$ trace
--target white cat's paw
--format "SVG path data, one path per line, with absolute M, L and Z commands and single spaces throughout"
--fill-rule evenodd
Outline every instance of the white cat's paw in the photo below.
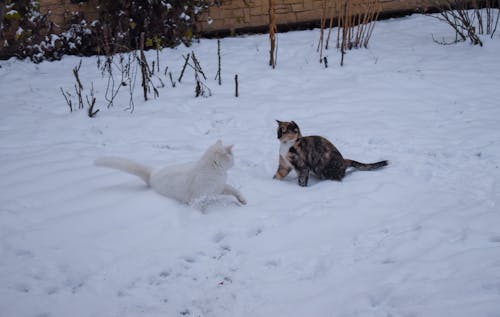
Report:
M 245 199 L 246 198 L 244 198 L 241 196 L 237 196 L 237 199 L 241 204 L 246 205 L 247 203 Z

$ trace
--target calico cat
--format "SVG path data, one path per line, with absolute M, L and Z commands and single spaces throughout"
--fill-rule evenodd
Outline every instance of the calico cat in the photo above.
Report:
M 311 171 L 321 179 L 327 179 L 341 181 L 345 174 L 347 168 L 352 167 L 361 170 L 373 170 L 388 165 L 388 161 L 384 160 L 375 163 L 367 164 L 343 158 L 341 154 L 333 144 L 326 139 L 320 136 L 309 136 L 303 137 L 298 126 L 294 121 L 288 122 L 284 122 L 276 120 L 278 124 L 277 136 L 280 141 L 280 145 L 279 166 L 274 176 L 275 179 L 282 179 L 288 175 L 293 168 L 298 174 L 298 182 L 300 186 L 307 186 L 309 175 Z
M 232 195 L 242 204 L 246 204 L 246 201 L 239 191 L 226 183 L 227 177 L 227 170 L 233 166 L 233 160 L 232 145 L 228 146 L 224 146 L 220 140 L 208 148 L 199 161 L 185 164 L 168 166 L 157 170 L 151 168 L 124 158 L 108 157 L 99 158 L 93 163 L 96 165 L 117 169 L 137 176 L 142 179 L 145 183 L 157 192 L 163 195 L 177 200 L 184 203 L 191 203 L 200 198 L 223 194 L 224 195 Z

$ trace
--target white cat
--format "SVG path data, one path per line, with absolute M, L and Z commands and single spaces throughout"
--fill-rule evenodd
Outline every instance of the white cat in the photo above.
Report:
M 117 169 L 138 176 L 157 192 L 163 195 L 177 200 L 184 203 L 191 203 L 200 198 L 218 195 L 232 195 L 242 204 L 246 204 L 246 201 L 239 191 L 226 183 L 227 179 L 227 170 L 233 166 L 233 160 L 232 145 L 228 146 L 224 146 L 220 140 L 213 145 L 209 147 L 199 161 L 190 163 L 169 166 L 156 170 L 124 158 L 110 157 L 105 157 L 95 160 L 94 165 L 101 166 Z

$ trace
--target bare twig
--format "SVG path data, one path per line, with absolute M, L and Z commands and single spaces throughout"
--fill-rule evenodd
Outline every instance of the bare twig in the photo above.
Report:
M 84 108 L 82 94 L 83 86 L 79 77 L 79 72 L 81 65 L 82 62 L 81 59 L 79 65 L 73 68 L 73 74 L 75 78 L 76 82 L 74 86 L 76 94 L 78 98 L 78 107 L 79 109 L 83 109 Z
M 376 20 L 377 21 L 382 8 L 380 2 L 382 0 L 370 0 L 366 1 L 361 4 L 357 4 L 352 1 L 346 0 L 338 0 L 337 3 L 338 28 L 337 33 L 337 48 L 339 48 L 341 53 L 341 59 L 340 64 L 343 66 L 345 54 L 347 50 L 362 48 L 362 47 L 367 48 L 370 39 L 372 35 Z
M 86 96 L 86 99 L 88 107 L 88 116 L 91 118 L 95 117 L 97 113 L 98 113 L 100 109 L 95 110 L 95 111 L 93 110 L 95 105 L 96 99 L 94 95 L 94 92 L 93 83 L 91 83 L 91 88 L 90 95 L 91 93 L 91 97 L 90 101 L 88 96 Z
M 141 66 L 142 82 L 141 84 L 143 88 L 143 92 L 144 100 L 146 101 L 148 100 L 148 96 L 147 94 L 148 90 L 148 86 L 147 82 L 148 80 L 147 63 L 146 58 L 144 52 L 144 45 L 145 35 L 143 31 L 140 36 L 140 57 L 139 62 Z
M 175 88 L 176 84 L 177 83 L 173 80 L 172 76 L 172 74 L 170 71 L 168 74 L 173 88 Z
M 238 79 L 238 75 L 236 74 L 234 78 L 235 82 L 235 97 L 239 97 L 239 88 Z
M 184 64 L 179 77 L 178 80 L 179 84 L 180 83 L 184 74 L 186 67 L 188 64 L 190 56 L 189 52 L 186 57 L 183 56 L 185 60 Z
M 470 40 L 471 44 L 482 46 L 483 42 L 478 34 L 488 34 L 492 37 L 496 30 L 500 13 L 500 1 L 496 0 L 475 1 L 459 0 L 435 0 L 434 3 L 439 10 L 439 16 L 430 15 L 444 22 L 454 29 L 457 38 L 455 42 Z M 443 41 L 437 43 L 444 44 L 450 44 Z M 494 12 L 495 8 L 497 12 L 496 19 Z
M 320 63 L 322 62 L 323 46 L 324 46 L 323 41 L 324 43 L 324 32 L 326 21 L 326 12 L 327 2 L 326 0 L 322 0 L 322 13 L 320 23 L 320 39 L 318 43 L 317 50 L 318 51 L 320 52 Z
M 194 69 L 202 75 L 205 80 L 207 79 L 198 60 L 195 55 L 194 50 L 191 54 L 191 57 L 194 65 Z
M 80 80 L 79 75 L 79 71 L 81 67 L 82 63 L 82 60 L 80 60 L 79 64 L 73 68 L 73 73 L 75 78 L 77 82 L 78 87 L 79 89 L 83 89 L 83 86 Z
M 70 110 L 71 113 L 73 111 L 72 102 L 70 98 L 71 96 L 69 92 L 65 92 L 62 88 L 60 88 L 61 92 L 63 95 Z
M 221 52 L 220 43 L 220 39 L 218 39 L 217 42 L 218 50 L 217 48 L 218 62 L 218 68 L 217 75 L 216 73 L 215 79 L 218 79 L 218 84 L 220 85 L 222 84 L 221 75 Z
M 276 36 L 275 34 L 277 31 L 275 12 L 274 0 L 269 0 L 269 26 L 270 48 L 270 56 L 269 65 L 274 69 L 276 65 L 275 51 L 276 43 Z

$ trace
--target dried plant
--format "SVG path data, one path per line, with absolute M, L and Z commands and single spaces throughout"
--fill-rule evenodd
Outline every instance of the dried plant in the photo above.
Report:
M 239 88 L 238 75 L 236 74 L 234 78 L 235 84 L 235 97 L 239 97 Z
M 341 10 L 342 22 L 341 26 L 342 30 L 342 37 L 339 41 L 341 44 L 341 66 L 343 66 L 344 54 L 345 56 L 347 50 L 355 49 L 364 47 L 367 48 L 370 40 L 377 20 L 382 8 L 379 0 L 368 1 L 361 4 L 356 8 L 352 2 L 352 1 L 345 0 L 343 3 L 343 10 Z
M 328 49 L 332 31 L 334 24 L 334 16 L 336 16 L 337 22 L 337 40 L 336 47 L 341 51 L 341 67 L 343 64 L 344 56 L 348 50 L 360 48 L 367 48 L 374 29 L 375 24 L 382 9 L 381 0 L 370 0 L 357 3 L 349 0 L 338 0 L 334 2 L 323 0 L 322 5 L 323 12 L 321 22 L 320 38 L 318 46 L 318 50 L 320 53 L 320 62 L 324 62 L 323 53 L 323 48 Z M 325 41 L 324 36 L 328 15 L 329 17 L 328 29 L 328 34 Z
M 218 69 L 217 73 L 215 77 L 216 81 L 218 78 L 218 85 L 222 85 L 221 72 L 221 52 L 220 39 L 217 40 L 217 44 L 218 50 L 217 48 L 218 62 Z
M 154 83 L 153 82 L 151 77 L 153 73 L 149 67 L 144 51 L 145 33 L 141 33 L 140 40 L 140 56 L 138 60 L 141 67 L 142 82 L 141 85 L 143 88 L 143 92 L 144 100 L 147 101 L 148 99 L 148 94 L 152 89 L 155 98 L 159 96 L 159 93 Z
M 97 62 L 97 67 L 100 74 L 106 81 L 104 96 L 108 108 L 113 106 L 116 98 L 123 87 L 128 87 L 129 99 L 129 104 L 127 110 L 133 111 L 135 107 L 134 100 L 134 95 L 138 74 L 142 75 L 142 84 L 144 96 L 147 101 L 149 92 L 153 91 L 155 97 L 160 96 L 157 87 L 163 88 L 165 85 L 159 74 L 154 72 L 153 67 L 149 67 L 145 56 L 144 51 L 130 50 L 126 53 L 112 54 L 105 56 L 104 63 L 99 55 Z M 70 92 L 60 89 L 71 112 L 74 110 L 74 104 L 78 103 L 78 109 L 84 109 L 84 98 L 87 102 L 88 113 L 89 117 L 94 117 L 100 110 L 94 110 L 96 103 L 96 99 L 92 82 L 89 96 L 83 94 L 84 88 L 79 73 L 81 66 L 81 61 L 73 70 L 73 74 L 75 78 L 74 88 L 76 93 L 76 102 L 72 101 Z M 154 65 L 159 69 L 159 58 Z
M 74 86 L 75 87 L 75 91 L 78 99 L 78 107 L 79 109 L 83 109 L 84 108 L 83 101 L 82 93 L 83 89 L 83 86 L 79 77 L 79 71 L 81 67 L 82 63 L 82 60 L 80 60 L 79 64 L 73 68 L 73 74 L 75 78 L 76 82 Z
M 185 57 L 183 56 L 185 61 L 178 79 L 179 84 L 180 83 L 184 74 L 186 68 L 188 64 L 190 56 L 189 52 Z
M 210 88 L 204 83 L 207 79 L 198 60 L 195 55 L 194 50 L 191 54 L 191 58 L 193 63 L 193 65 L 188 64 L 194 70 L 196 85 L 195 92 L 195 96 L 197 97 L 201 96 L 206 97 L 208 97 L 212 95 Z M 201 75 L 202 77 L 199 76 Z
M 65 91 L 61 88 L 60 89 L 60 90 L 65 99 L 66 103 L 68 106 L 70 110 L 70 112 L 73 112 L 73 108 L 72 104 L 71 95 L 69 92 Z
M 479 35 L 490 35 L 492 39 L 497 29 L 500 16 L 500 0 L 473 1 L 459 0 L 435 0 L 434 3 L 439 10 L 439 15 L 430 15 L 447 24 L 455 30 L 455 40 L 451 42 L 441 41 L 434 41 L 441 44 L 451 44 L 468 40 L 474 45 L 484 45 Z
M 274 69 L 276 65 L 276 50 L 276 34 L 277 30 L 275 13 L 275 9 L 274 0 L 269 0 L 269 26 L 270 48 L 270 56 L 269 65 Z
M 86 96 L 86 99 L 88 107 L 88 111 L 87 113 L 90 118 L 92 118 L 96 116 L 100 109 L 98 109 L 94 111 L 94 108 L 96 100 L 94 93 L 93 83 L 91 83 L 90 97 L 91 97 L 89 101 L 89 96 Z

